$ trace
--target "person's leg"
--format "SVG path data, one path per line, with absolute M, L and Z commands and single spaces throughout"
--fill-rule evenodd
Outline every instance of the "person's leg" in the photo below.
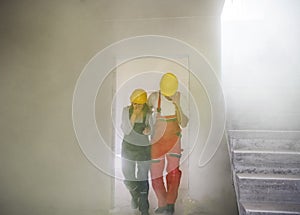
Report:
M 138 181 L 136 181 L 135 172 L 136 165 L 135 161 L 133 161 L 126 159 L 122 159 L 122 170 L 125 180 L 124 178 L 124 183 L 130 193 L 132 198 L 131 203 L 132 208 L 136 209 L 138 207 L 138 203 L 139 191 Z
M 146 180 L 148 180 L 148 176 L 150 168 L 151 162 L 152 161 L 138 161 L 137 164 L 137 179 L 141 181 Z
M 179 166 L 175 167 L 177 168 L 172 168 L 172 170 L 168 172 L 166 177 L 167 185 L 167 191 L 168 189 L 167 195 L 167 199 L 166 197 L 167 204 L 174 204 L 176 200 L 178 195 L 178 191 L 180 183 L 181 175 L 182 174 L 179 168 Z M 174 166 L 174 163 L 178 163 L 179 165 L 179 158 L 178 158 L 167 156 L 168 162 L 168 163 L 172 163 Z
M 181 155 L 181 147 L 180 138 L 177 142 L 167 155 L 166 157 L 167 159 L 167 174 L 166 178 L 167 186 L 167 190 L 168 190 L 166 199 L 167 205 L 167 210 L 168 214 L 173 214 L 174 212 L 174 206 L 178 195 L 178 191 L 180 183 L 181 175 L 182 174 L 179 168 L 179 164 Z
M 149 187 L 148 175 L 150 167 L 150 162 L 148 161 L 139 161 L 137 166 L 138 168 L 137 176 L 139 187 L 139 203 L 138 201 L 139 206 L 139 210 L 140 210 L 142 214 L 150 214 L 148 213 L 149 207 L 149 203 L 148 199 Z
M 161 208 L 165 207 L 167 204 L 166 199 L 167 195 L 166 188 L 164 184 L 163 177 L 163 172 L 165 164 L 165 158 L 163 157 L 164 158 L 153 160 L 152 162 L 150 170 L 151 170 L 152 186 L 157 198 L 158 202 L 158 209 Z

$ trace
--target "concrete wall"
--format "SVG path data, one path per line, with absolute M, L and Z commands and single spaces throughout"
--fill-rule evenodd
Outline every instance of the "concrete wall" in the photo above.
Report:
M 95 168 L 86 158 L 81 151 L 75 136 L 72 123 L 72 99 L 76 81 L 86 63 L 99 51 L 110 44 L 124 38 L 140 35 L 154 34 L 173 37 L 185 41 L 194 47 L 206 57 L 216 72 L 220 75 L 220 21 L 218 15 L 222 7 L 222 1 L 206 1 L 211 3 L 202 5 L 197 1 L 184 2 L 178 1 L 158 1 L 151 4 L 147 1 L 84 1 L 9 1 L 0 3 L 0 33 L 1 46 L 0 51 L 1 121 L 0 170 L 1 174 L 0 193 L 0 214 L 107 214 L 112 205 L 112 178 Z M 196 98 L 202 114 L 201 122 L 203 130 L 196 147 L 190 155 L 189 183 L 190 197 L 200 205 L 206 204 L 207 211 L 216 214 L 219 210 L 226 214 L 236 213 L 232 189 L 228 153 L 225 139 L 222 143 L 212 161 L 202 169 L 197 166 L 198 159 L 210 126 L 210 111 L 209 102 L 203 90 L 195 85 L 196 80 L 191 78 L 191 90 Z M 112 100 L 113 94 L 109 82 L 114 80 L 110 75 L 102 87 L 107 96 L 107 101 Z M 99 106 L 106 110 L 101 117 L 101 108 L 97 109 L 97 117 L 108 122 L 107 108 Z M 113 132 L 112 128 L 103 126 L 109 142 Z M 103 161 L 104 165 L 109 165 L 109 162 Z
M 251 130 L 300 130 L 300 113 L 299 109 L 300 99 L 300 76 L 299 72 L 300 66 L 299 58 L 300 54 L 300 45 L 299 16 L 300 2 L 295 0 L 280 0 L 250 1 L 237 1 L 235 7 L 240 15 L 230 20 L 224 21 L 223 26 L 223 52 L 222 56 L 223 60 L 223 76 L 224 88 L 227 96 L 228 118 L 228 129 Z

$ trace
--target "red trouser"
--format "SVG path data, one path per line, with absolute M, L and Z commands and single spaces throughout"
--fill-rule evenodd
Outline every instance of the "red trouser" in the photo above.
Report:
M 177 198 L 181 175 L 181 171 L 179 169 L 179 162 L 181 154 L 180 129 L 178 125 L 177 120 L 173 121 L 163 121 L 156 123 L 156 137 L 153 138 L 152 144 L 152 148 L 151 152 L 153 163 L 152 161 L 151 170 L 152 186 L 156 194 L 158 201 L 158 207 L 162 207 L 168 204 L 174 204 Z M 163 178 L 163 173 L 166 160 L 167 162 L 167 173 L 166 180 L 167 186 L 165 186 Z

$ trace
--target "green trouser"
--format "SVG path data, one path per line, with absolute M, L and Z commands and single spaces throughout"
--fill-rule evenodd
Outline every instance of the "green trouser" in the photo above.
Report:
M 124 183 L 129 191 L 133 199 L 138 203 L 139 211 L 144 212 L 148 211 L 149 209 L 148 193 L 149 191 L 149 184 L 148 180 L 140 181 L 132 181 L 124 180 Z
M 125 179 L 124 182 L 132 197 L 135 202 L 138 203 L 139 210 L 142 212 L 148 212 L 149 208 L 149 203 L 148 198 L 149 188 L 148 175 L 150 167 L 150 146 L 148 136 L 142 135 L 142 133 L 145 128 L 145 123 L 135 123 L 133 130 L 130 134 L 125 136 L 123 140 L 122 147 L 122 171 Z
M 144 212 L 148 211 L 149 207 L 149 203 L 148 198 L 149 188 L 148 175 L 150 167 L 150 161 L 136 161 L 130 160 L 127 158 L 122 160 L 122 171 L 125 178 L 124 183 L 129 191 L 131 195 L 131 197 L 138 203 L 139 211 Z M 147 147 L 146 150 L 140 151 L 140 155 L 143 153 L 148 153 Z M 128 150 L 127 152 L 126 152 L 128 158 Z

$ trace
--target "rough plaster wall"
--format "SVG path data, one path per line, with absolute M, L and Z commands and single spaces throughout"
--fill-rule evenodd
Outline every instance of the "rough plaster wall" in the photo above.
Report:
M 223 33 L 224 39 L 223 44 L 223 77 L 225 89 L 227 97 L 228 111 L 228 129 L 251 130 L 300 130 L 300 114 L 299 110 L 300 98 L 300 77 L 299 72 L 300 64 L 299 60 L 300 52 L 300 45 L 299 16 L 300 2 L 295 0 L 270 0 L 258 4 L 254 7 L 256 11 L 262 11 L 260 16 L 251 16 L 251 10 L 245 5 L 244 9 L 250 14 L 250 19 L 225 22 L 223 26 Z
M 198 138 L 198 142 L 193 149 L 192 153 L 190 154 L 189 165 L 189 184 L 190 186 L 189 193 L 191 200 L 187 204 L 191 209 L 191 211 L 196 211 L 200 213 L 217 214 L 237 214 L 237 211 L 235 207 L 235 203 L 236 199 L 233 190 L 229 157 L 227 147 L 227 141 L 225 137 L 223 137 L 222 141 L 209 162 L 203 166 L 199 166 L 199 157 L 204 147 L 205 142 L 210 130 L 212 114 L 207 108 L 210 104 L 207 95 L 202 87 L 196 84 L 197 80 L 191 77 L 190 81 L 191 89 L 191 94 L 195 93 L 197 95 L 195 98 L 197 104 L 200 111 L 200 134 Z M 195 129 L 192 125 L 190 128 L 191 132 Z M 207 159 L 210 156 L 206 156 Z M 207 147 L 213 149 L 209 146 Z M 210 150 L 211 152 L 215 150 Z
M 2 214 L 107 214 L 111 204 L 111 178 L 100 172 L 87 161 L 77 143 L 72 126 L 71 109 L 73 92 L 77 78 L 84 66 L 94 54 L 110 44 L 124 38 L 138 35 L 153 34 L 171 36 L 189 43 L 203 53 L 216 71 L 220 73 L 220 23 L 218 18 L 213 16 L 197 16 L 195 4 L 183 4 L 184 14 L 169 9 L 169 4 L 151 7 L 146 3 L 133 7 L 127 8 L 123 5 L 118 6 L 117 1 L 33 1 L 29 3 L 24 1 L 2 1 L 0 8 L 0 37 L 1 43 L 0 54 L 1 88 L 0 95 L 2 104 L 0 108 L 1 118 L 1 162 L 0 209 Z M 227 214 L 235 214 L 234 198 L 230 181 L 229 163 L 226 142 L 223 142 L 212 162 L 203 169 L 191 165 L 189 170 L 191 198 L 197 200 L 200 204 L 210 202 L 214 211 L 216 205 Z M 191 163 L 197 163 L 198 155 L 208 131 L 210 118 L 208 102 L 203 94 L 191 86 L 191 90 L 203 100 L 199 101 L 203 116 L 203 138 L 191 155 Z M 166 14 L 165 11 L 174 11 Z M 125 6 L 129 3 L 124 1 Z
M 94 54 L 110 42 L 106 37 L 99 38 L 100 30 L 93 32 L 92 25 L 96 25 L 96 17 L 86 20 L 90 25 L 81 24 L 82 7 L 79 3 L 65 4 L 56 1 L 1 1 L 0 11 L 1 43 L 0 53 L 1 59 L 1 85 L 1 123 L 1 156 L 0 214 L 106 214 L 110 206 L 110 178 L 100 172 L 90 164 L 81 152 L 76 140 L 72 124 L 72 97 L 76 81 L 83 67 Z

